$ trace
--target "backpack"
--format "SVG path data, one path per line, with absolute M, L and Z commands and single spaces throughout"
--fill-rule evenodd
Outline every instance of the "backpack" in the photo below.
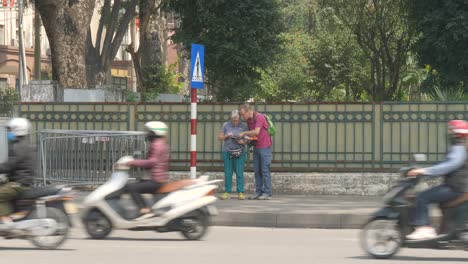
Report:
M 264 117 L 265 117 L 268 124 L 268 128 L 267 130 L 270 136 L 274 136 L 276 133 L 277 128 L 276 127 L 269 116 L 265 114 L 264 113 Z

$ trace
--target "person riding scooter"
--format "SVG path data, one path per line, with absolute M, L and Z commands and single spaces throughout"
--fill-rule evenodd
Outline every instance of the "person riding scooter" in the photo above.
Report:
M 430 226 L 428 207 L 430 203 L 443 203 L 455 199 L 463 193 L 468 191 L 468 155 L 464 140 L 468 137 L 468 122 L 461 120 L 452 120 L 448 122 L 448 132 L 451 142 L 451 146 L 445 161 L 434 166 L 425 168 L 414 169 L 408 172 L 408 176 L 417 176 L 422 175 L 432 177 L 443 175 L 445 179 L 443 184 L 424 191 L 417 196 L 416 204 L 411 216 L 411 224 L 415 227 L 415 231 L 407 236 L 407 239 L 417 240 L 422 239 L 429 239 L 437 236 L 435 229 Z
M 129 184 L 127 186 L 127 190 L 139 208 L 141 217 L 134 220 L 152 217 L 151 210 L 145 203 L 140 193 L 153 193 L 158 190 L 161 186 L 169 180 L 168 169 L 169 169 L 170 149 L 166 137 L 168 133 L 168 128 L 165 123 L 157 121 L 151 121 L 153 122 L 148 122 L 144 125 L 147 132 L 147 138 L 150 143 L 150 148 L 148 152 L 147 159 L 141 160 L 134 160 L 127 163 L 128 166 L 138 167 L 146 169 L 151 175 L 151 179 Z
M 12 217 L 9 216 L 13 211 L 13 207 L 11 201 L 27 189 L 33 185 L 34 172 L 36 169 L 36 154 L 35 147 L 30 144 L 27 137 L 30 133 L 31 125 L 27 119 L 23 118 L 12 118 L 7 124 L 7 135 L 8 139 L 13 145 L 7 162 L 0 164 L 0 174 L 7 174 L 7 176 L 0 185 L 0 219 L 3 227 L 6 227 L 7 225 L 12 223 Z

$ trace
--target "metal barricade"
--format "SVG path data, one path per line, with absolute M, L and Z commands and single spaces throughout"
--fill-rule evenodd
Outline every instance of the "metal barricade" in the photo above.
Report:
M 3 122 L 0 119 L 0 163 L 7 161 L 8 157 L 8 146 L 7 135 L 6 137 L 7 132 L 6 127 L 5 127 Z
M 144 153 L 146 149 L 145 132 L 113 131 L 43 130 L 38 133 L 38 144 L 41 171 L 42 183 L 47 184 L 65 183 L 70 184 L 99 184 L 107 180 L 113 170 L 112 166 L 121 156 L 132 155 L 136 152 Z M 132 171 L 132 177 L 141 176 L 141 171 Z

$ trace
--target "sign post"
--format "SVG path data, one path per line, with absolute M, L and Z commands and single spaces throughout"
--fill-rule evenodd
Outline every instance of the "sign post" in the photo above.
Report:
M 192 44 L 191 49 L 190 85 L 191 85 L 191 133 L 190 166 L 190 175 L 191 179 L 196 178 L 196 137 L 197 115 L 197 89 L 204 89 L 204 46 L 197 44 Z

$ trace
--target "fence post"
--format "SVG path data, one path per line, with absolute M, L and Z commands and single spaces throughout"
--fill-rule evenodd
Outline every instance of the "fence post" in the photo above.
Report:
M 373 159 L 374 163 L 373 168 L 375 168 L 375 163 L 378 163 L 378 168 L 382 169 L 383 165 L 383 143 L 382 139 L 383 133 L 383 104 L 381 103 L 375 104 L 377 103 L 373 103 L 373 109 L 374 117 L 373 115 L 372 134 L 372 141 L 373 147 L 372 145 Z

